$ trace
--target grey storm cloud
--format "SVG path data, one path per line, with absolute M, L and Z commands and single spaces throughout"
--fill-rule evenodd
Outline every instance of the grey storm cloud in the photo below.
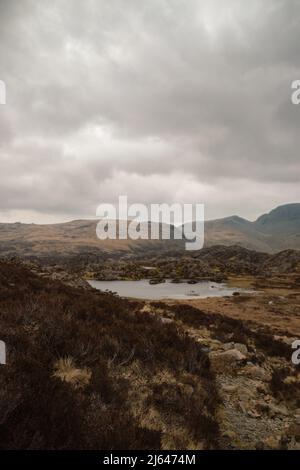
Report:
M 207 217 L 212 218 L 236 213 L 251 218 L 281 203 L 300 200 L 300 160 L 298 156 L 300 107 L 291 104 L 291 82 L 300 78 L 300 3 L 296 0 L 253 0 L 250 4 L 240 0 L 126 0 L 87 0 L 83 2 L 67 1 L 0 0 L 0 79 L 6 82 L 8 104 L 0 106 L 0 220 L 44 221 L 51 218 L 92 217 L 99 202 L 116 201 L 119 194 L 127 194 L 130 200 L 137 202 L 205 202 Z

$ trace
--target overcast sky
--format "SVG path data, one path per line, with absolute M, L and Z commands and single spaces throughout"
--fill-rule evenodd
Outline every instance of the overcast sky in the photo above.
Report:
M 296 0 L 145 0 L 21 0 L 0 0 L 0 79 L 6 82 L 8 104 L 0 106 L 0 221 L 49 222 L 94 217 L 97 205 L 103 202 L 115 202 L 119 194 L 127 194 L 130 202 L 196 202 L 205 204 L 207 219 L 236 214 L 252 219 L 280 204 L 300 201 L 300 171 L 299 142 L 300 106 L 291 104 L 291 82 L 300 77 L 300 2 Z

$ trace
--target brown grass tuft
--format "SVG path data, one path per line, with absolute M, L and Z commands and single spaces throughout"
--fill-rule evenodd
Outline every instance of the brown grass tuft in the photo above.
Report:
M 74 363 L 73 359 L 70 357 L 65 357 L 59 359 L 54 365 L 54 371 L 53 376 L 60 379 L 60 380 L 71 384 L 75 388 L 84 388 L 89 385 L 92 373 L 88 368 L 77 368 Z

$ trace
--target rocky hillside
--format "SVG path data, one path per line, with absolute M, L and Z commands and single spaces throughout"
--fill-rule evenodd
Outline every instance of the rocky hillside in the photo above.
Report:
M 273 255 L 243 248 L 239 246 L 228 246 L 218 245 L 204 248 L 198 252 L 169 254 L 153 256 L 149 255 L 131 258 L 122 257 L 118 259 L 109 258 L 100 262 L 90 259 L 73 259 L 66 262 L 63 268 L 69 271 L 87 279 L 110 280 L 118 279 L 133 280 L 149 278 L 158 282 L 167 279 L 172 279 L 174 283 L 185 279 L 194 282 L 203 280 L 224 281 L 230 277 L 249 276 L 255 279 L 267 279 L 281 276 L 287 285 L 300 286 L 300 250 L 286 250 Z
M 300 274 L 300 251 L 296 250 L 284 250 L 275 254 L 269 254 L 247 249 L 236 245 L 237 246 L 214 246 L 205 248 L 192 257 L 202 262 L 213 269 L 215 268 L 221 272 L 232 274 L 252 274 L 256 275 L 279 274 Z
M 0 339 L 5 342 L 7 350 L 7 364 L 1 366 L 0 395 L 1 449 L 169 449 L 297 449 L 300 444 L 300 413 L 299 372 L 290 359 L 294 330 L 285 310 L 281 322 L 276 312 L 277 328 L 272 331 L 272 326 L 264 327 L 262 309 L 279 308 L 265 297 L 256 308 L 249 304 L 249 312 L 258 312 L 259 324 L 250 317 L 242 321 L 222 313 L 222 309 L 243 314 L 249 297 L 218 300 L 221 311 L 217 313 L 213 304 L 211 311 L 182 304 L 149 303 L 123 300 L 112 295 L 70 286 L 33 272 L 22 264 L 15 262 L 0 262 Z M 293 316 L 298 315 L 298 298 L 294 298 Z M 279 307 L 286 308 L 282 300 Z
M 111 295 L 67 286 L 59 281 L 41 277 L 18 262 L 10 263 L 0 262 L 0 339 L 5 342 L 7 350 L 7 365 L 1 365 L 0 396 L 1 449 L 173 449 L 217 447 L 218 429 L 215 414 L 219 398 L 206 353 L 181 329 L 174 324 L 164 323 L 159 316 L 151 315 L 143 310 L 144 304 L 122 300 Z

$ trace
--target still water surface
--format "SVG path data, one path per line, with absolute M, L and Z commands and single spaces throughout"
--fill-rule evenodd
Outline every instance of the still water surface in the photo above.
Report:
M 150 285 L 149 280 L 145 279 L 146 280 L 130 281 L 120 280 L 110 281 L 100 281 L 90 280 L 89 282 L 91 286 L 102 291 L 111 291 L 115 292 L 122 297 L 153 300 L 172 299 L 188 299 L 214 297 L 230 296 L 235 292 L 253 292 L 248 290 L 227 286 L 223 283 L 219 283 L 208 281 L 202 281 L 196 284 L 189 284 L 185 282 L 179 283 L 173 283 L 169 281 L 160 284 Z

